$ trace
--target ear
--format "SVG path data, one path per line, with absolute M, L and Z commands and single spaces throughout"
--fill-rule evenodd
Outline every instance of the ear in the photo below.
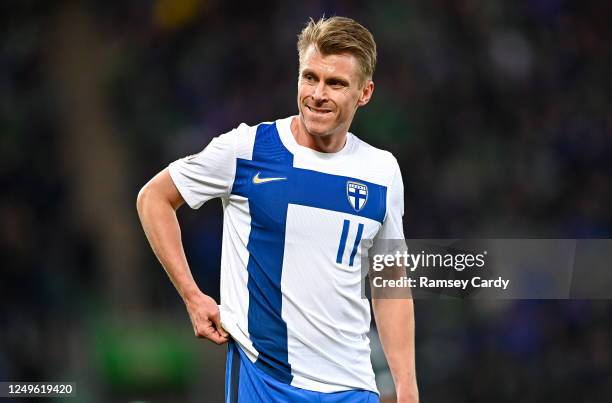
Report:
M 374 91 L 374 84 L 372 80 L 368 80 L 364 86 L 361 93 L 360 97 L 358 101 L 358 106 L 362 106 L 366 105 L 369 101 Z

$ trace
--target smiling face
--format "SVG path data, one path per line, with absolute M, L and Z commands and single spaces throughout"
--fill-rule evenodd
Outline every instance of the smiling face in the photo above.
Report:
M 358 61 L 353 55 L 346 53 L 338 54 L 322 55 L 314 45 L 310 45 L 301 59 L 297 98 L 299 111 L 299 130 L 311 136 L 321 138 L 332 137 L 344 144 L 344 139 L 358 107 L 367 104 L 375 87 L 371 80 L 363 80 Z

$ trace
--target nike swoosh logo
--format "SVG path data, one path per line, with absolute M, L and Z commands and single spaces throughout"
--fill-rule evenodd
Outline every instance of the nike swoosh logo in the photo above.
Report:
M 260 178 L 260 173 L 262 172 L 258 172 L 253 178 L 252 181 L 255 184 L 261 184 L 276 181 L 285 180 L 288 178 L 284 177 L 274 177 L 264 178 Z

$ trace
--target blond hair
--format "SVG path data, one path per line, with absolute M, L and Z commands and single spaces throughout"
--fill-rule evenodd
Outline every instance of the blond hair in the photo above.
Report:
M 350 18 L 335 16 L 327 19 L 323 18 L 316 22 L 311 18 L 307 25 L 298 36 L 297 47 L 301 66 L 306 51 L 311 44 L 315 46 L 322 55 L 326 55 L 348 53 L 354 56 L 359 63 L 361 71 L 361 80 L 362 84 L 367 80 L 371 80 L 375 69 L 376 61 L 376 45 L 372 34 L 362 25 Z

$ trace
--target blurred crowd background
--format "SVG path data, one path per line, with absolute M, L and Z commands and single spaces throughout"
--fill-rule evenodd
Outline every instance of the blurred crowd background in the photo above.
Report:
M 194 338 L 184 306 L 152 254 L 138 223 L 134 201 L 142 184 L 176 158 L 201 150 L 213 137 L 244 123 L 254 124 L 296 114 L 297 69 L 296 36 L 309 17 L 340 15 L 356 18 L 374 33 L 379 53 L 373 102 L 359 111 L 351 131 L 372 144 L 392 151 L 399 159 L 405 183 L 405 234 L 417 238 L 612 238 L 612 7 L 608 2 L 558 0 L 377 2 L 373 1 L 227 2 L 211 0 L 45 1 L 25 0 L 0 2 L 0 381 L 77 381 L 78 397 L 69 402 L 220 402 L 223 398 L 225 349 Z M 418 300 L 416 306 L 418 377 L 422 402 L 609 402 L 612 395 L 612 302 L 603 300 L 540 301 Z M 188 259 L 202 289 L 217 298 L 222 221 L 220 203 L 212 200 L 195 213 L 184 207 L 179 212 Z M 384 396 L 394 394 L 380 351 L 375 345 L 374 358 Z

